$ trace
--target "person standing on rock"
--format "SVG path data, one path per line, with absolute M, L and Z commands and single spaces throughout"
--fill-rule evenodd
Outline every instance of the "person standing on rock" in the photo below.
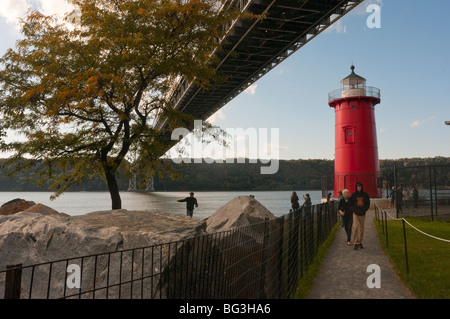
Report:
M 297 193 L 294 191 L 291 196 L 291 200 L 292 208 L 293 211 L 298 210 L 300 207 L 299 203 L 299 199 Z
M 193 217 L 194 206 L 197 207 L 198 207 L 197 199 L 194 197 L 194 193 L 192 192 L 190 192 L 190 196 L 180 200 L 177 200 L 177 202 L 186 202 L 187 217 L 188 216 Z
M 307 194 L 303 196 L 304 200 L 303 207 L 308 207 L 310 208 L 312 204 L 311 199 L 309 194 Z
M 339 201 L 338 206 L 338 211 L 340 214 L 342 218 L 342 222 L 345 228 L 345 229 L 347 236 L 347 245 L 351 247 L 351 237 L 353 222 L 353 209 L 350 200 L 350 193 L 348 189 L 344 189 L 342 192 L 343 198 Z
M 351 195 L 350 202 L 354 210 L 353 219 L 353 227 L 354 235 L 353 233 L 354 241 L 354 249 L 356 250 L 359 248 L 365 248 L 362 244 L 364 229 L 365 215 L 370 206 L 370 199 L 369 194 L 363 191 L 363 186 L 361 182 L 357 182 L 355 185 L 356 191 Z

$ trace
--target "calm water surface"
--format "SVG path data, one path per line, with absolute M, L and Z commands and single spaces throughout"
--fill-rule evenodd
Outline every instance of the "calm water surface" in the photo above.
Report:
M 65 193 L 55 200 L 50 201 L 51 192 L 0 192 L 0 205 L 10 200 L 17 198 L 21 198 L 46 205 L 60 212 L 66 213 L 70 215 L 79 215 L 91 212 L 111 209 L 111 202 L 109 192 L 69 192 Z M 208 217 L 218 209 L 236 196 L 253 194 L 256 199 L 276 216 L 280 216 L 288 213 L 291 206 L 290 199 L 291 191 L 267 191 L 249 192 L 244 191 L 242 192 L 196 192 L 195 195 L 198 201 L 199 207 L 194 210 L 194 217 L 202 219 Z M 122 208 L 130 210 L 145 210 L 178 214 L 186 214 L 185 203 L 179 203 L 175 200 L 189 196 L 188 192 L 151 192 L 147 193 L 127 192 L 121 192 L 122 204 Z M 316 190 L 314 191 L 296 191 L 300 199 L 300 205 L 303 201 L 302 196 L 309 192 L 313 204 L 320 203 L 321 199 L 321 191 Z

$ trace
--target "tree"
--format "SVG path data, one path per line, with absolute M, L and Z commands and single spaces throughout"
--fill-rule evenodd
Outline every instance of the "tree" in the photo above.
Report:
M 4 165 L 15 164 L 15 171 L 22 171 L 37 163 L 42 166 L 41 181 L 52 178 L 56 197 L 71 185 L 99 173 L 106 181 L 111 196 L 113 209 L 121 209 L 121 201 L 116 179 L 116 174 L 130 151 L 136 151 L 140 169 L 149 169 L 168 143 L 160 138 L 162 133 L 153 126 L 156 116 L 166 120 L 170 128 L 187 127 L 194 119 L 174 110 L 170 102 L 170 92 L 177 80 L 182 77 L 205 89 L 224 78 L 215 73 L 214 63 L 216 54 L 220 48 L 219 40 L 225 35 L 227 25 L 243 14 L 233 9 L 218 10 L 222 5 L 226 6 L 230 1 L 204 0 L 68 0 L 77 8 L 61 21 L 53 16 L 46 16 L 31 10 L 22 22 L 23 39 L 17 42 L 15 49 L 9 49 L 0 60 L 0 110 L 2 139 L 0 150 L 14 153 Z M 19 133 L 22 138 L 12 141 L 6 138 L 6 131 Z

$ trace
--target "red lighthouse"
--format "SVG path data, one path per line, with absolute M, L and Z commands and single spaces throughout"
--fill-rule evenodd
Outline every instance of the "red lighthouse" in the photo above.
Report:
M 381 197 L 381 185 L 376 185 L 380 175 L 376 130 L 375 115 L 374 110 L 376 105 L 380 103 L 380 89 L 366 86 L 366 79 L 358 75 L 354 71 L 355 67 L 351 65 L 351 74 L 341 81 L 341 88 L 333 91 L 329 93 L 329 105 L 335 109 L 335 161 L 334 184 L 334 196 L 338 197 L 338 191 L 346 188 L 352 193 L 355 189 L 355 183 L 359 181 L 362 182 L 365 191 L 372 197 Z

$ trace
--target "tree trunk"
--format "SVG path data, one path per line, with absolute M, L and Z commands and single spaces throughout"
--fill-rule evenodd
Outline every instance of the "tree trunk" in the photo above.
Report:
M 114 174 L 109 167 L 104 167 L 106 180 L 107 184 L 110 194 L 112 202 L 112 209 L 121 209 L 122 207 L 121 199 L 120 197 L 119 190 L 116 179 Z

